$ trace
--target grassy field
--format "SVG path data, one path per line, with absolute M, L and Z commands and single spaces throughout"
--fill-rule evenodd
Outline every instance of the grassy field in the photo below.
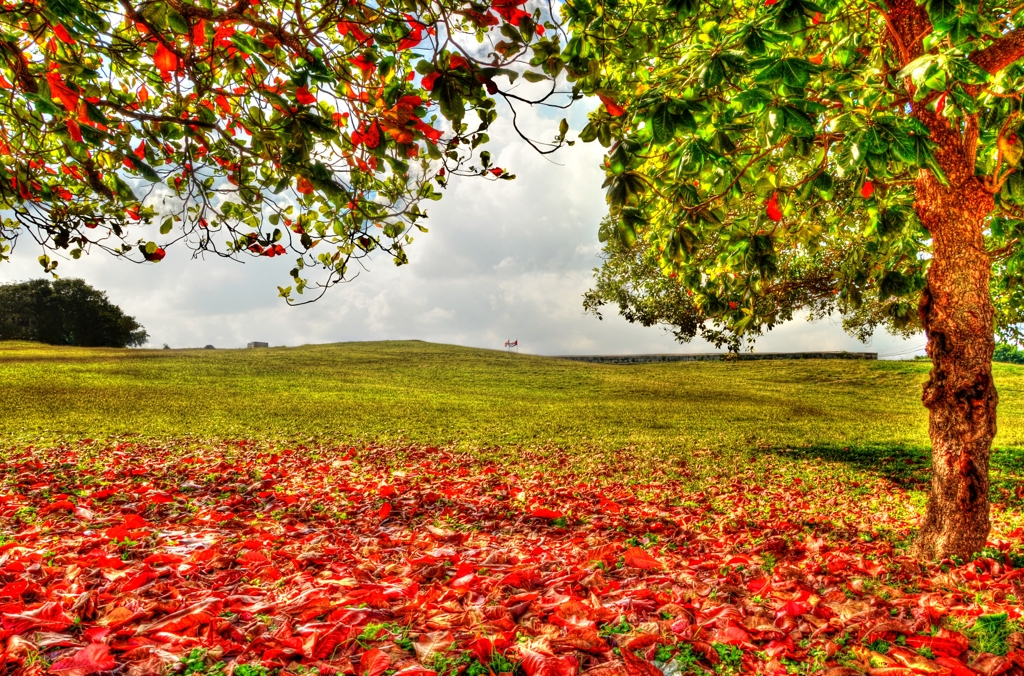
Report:
M 256 350 L 126 350 L 59 348 L 27 343 L 0 343 L 0 438 L 15 443 L 29 440 L 138 434 L 148 437 L 255 438 L 283 441 L 418 443 L 477 449 L 569 449 L 571 453 L 615 453 L 624 448 L 647 449 L 667 458 L 706 449 L 724 453 L 786 448 L 832 451 L 875 449 L 921 450 L 927 448 L 926 415 L 920 403 L 920 386 L 927 374 L 927 362 L 841 361 L 686 362 L 628 366 L 592 364 L 410 341 L 353 343 Z M 1024 367 L 997 365 L 995 371 L 1001 397 L 998 448 L 1024 448 Z

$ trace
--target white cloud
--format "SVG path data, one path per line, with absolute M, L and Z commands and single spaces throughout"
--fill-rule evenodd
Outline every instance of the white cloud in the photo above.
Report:
M 589 288 L 593 268 L 599 265 L 597 227 L 606 207 L 602 190 L 601 149 L 597 144 L 578 144 L 548 157 L 539 156 L 517 137 L 509 124 L 500 122 L 491 129 L 493 162 L 517 174 L 512 181 L 454 180 L 441 201 L 429 205 L 429 233 L 418 235 L 408 251 L 412 265 L 397 268 L 383 256 L 351 283 L 339 285 L 313 305 L 291 308 L 278 298 L 276 286 L 287 284 L 292 260 L 263 260 L 240 263 L 209 256 L 204 260 L 191 260 L 189 251 L 174 247 L 159 265 L 135 265 L 97 253 L 77 261 L 60 261 L 60 274 L 81 277 L 102 290 L 151 332 L 151 345 L 240 347 L 253 340 L 290 345 L 356 340 L 416 339 L 500 349 L 506 339 L 518 339 L 523 352 L 542 354 L 700 352 L 713 350 L 701 341 L 679 346 L 664 330 L 630 325 L 609 310 L 603 321 L 583 313 L 580 297 Z M 758 351 L 871 349 L 883 352 L 923 344 L 923 337 L 906 342 L 879 334 L 869 349 L 848 336 L 834 323 L 796 321 L 779 328 L 758 342 Z M 0 282 L 39 277 L 38 253 L 22 241 L 11 264 L 0 265 Z M 553 137 L 561 111 L 520 111 L 521 127 L 540 139 Z M 576 130 L 585 122 L 578 109 L 569 118 Z

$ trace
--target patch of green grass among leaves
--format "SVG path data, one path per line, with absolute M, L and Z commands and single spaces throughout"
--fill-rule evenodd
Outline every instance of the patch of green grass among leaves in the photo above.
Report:
M 654 471 L 720 472 L 741 468 L 771 452 L 805 467 L 810 477 L 822 460 L 839 461 L 902 478 L 912 477 L 927 465 L 927 419 L 919 395 L 929 367 L 927 362 L 812 360 L 737 362 L 680 362 L 624 366 L 586 363 L 413 341 L 352 343 L 249 350 L 127 350 L 54 347 L 22 342 L 0 343 L 0 440 L 12 445 L 64 439 L 134 435 L 149 439 L 254 439 L 278 443 L 363 443 L 449 445 L 497 459 L 510 466 L 583 469 L 610 461 L 633 474 L 641 466 Z M 999 363 L 993 368 L 1000 393 L 1000 422 L 994 458 L 998 488 L 1000 466 L 1016 477 L 1024 466 L 1024 367 Z

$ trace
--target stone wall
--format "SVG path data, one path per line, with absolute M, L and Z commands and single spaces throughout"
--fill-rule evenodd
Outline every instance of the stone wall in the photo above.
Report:
M 877 360 L 877 352 L 808 352 L 766 353 L 747 353 L 661 354 L 637 355 L 578 355 L 556 356 L 551 358 L 597 363 L 618 364 L 632 364 L 687 361 L 741 361 L 795 359 L 846 359 Z

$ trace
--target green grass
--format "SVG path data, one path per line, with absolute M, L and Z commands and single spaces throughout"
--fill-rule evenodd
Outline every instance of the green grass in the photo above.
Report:
M 354 343 L 255 350 L 129 350 L 61 348 L 28 343 L 0 343 L 0 439 L 13 444 L 43 440 L 135 434 L 155 438 L 245 438 L 295 442 L 418 443 L 480 449 L 514 458 L 543 455 L 551 460 L 567 448 L 570 456 L 630 457 L 630 453 L 649 452 L 669 463 L 713 452 L 711 463 L 769 449 L 840 458 L 869 465 L 882 453 L 903 453 L 912 461 L 928 447 L 926 413 L 920 404 L 920 387 L 927 375 L 928 362 L 834 361 L 683 362 L 628 366 L 592 364 L 411 341 Z M 996 364 L 995 373 L 1000 392 L 999 448 L 1024 448 L 1024 367 Z

